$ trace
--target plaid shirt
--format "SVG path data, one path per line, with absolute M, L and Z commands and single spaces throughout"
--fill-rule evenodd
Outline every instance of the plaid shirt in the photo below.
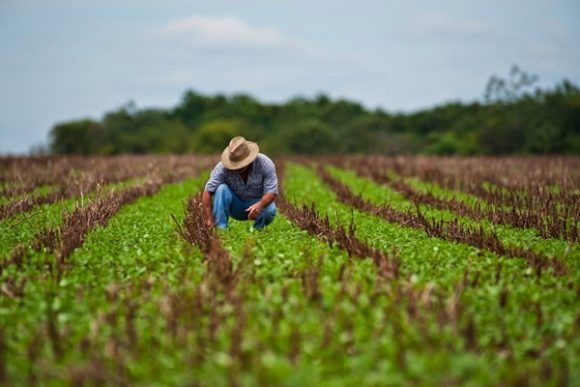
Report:
M 266 193 L 271 193 L 278 194 L 278 183 L 275 166 L 271 159 L 260 153 L 250 166 L 247 182 L 244 182 L 237 171 L 227 170 L 220 161 L 213 170 L 209 179 L 205 186 L 205 190 L 209 192 L 214 193 L 220 184 L 227 184 L 240 199 L 245 200 L 256 198 L 260 198 Z

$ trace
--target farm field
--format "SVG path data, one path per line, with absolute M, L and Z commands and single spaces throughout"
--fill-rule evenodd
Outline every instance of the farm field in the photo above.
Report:
M 123 156 L 97 157 L 0 158 L 0 384 L 81 385 L 85 384 L 142 385 L 317 385 L 340 386 L 365 385 L 580 385 L 580 157 L 490 158 L 455 158 L 346 156 L 275 158 L 281 191 L 276 219 L 264 231 L 250 231 L 250 222 L 231 222 L 229 231 L 206 229 L 200 194 L 217 157 L 200 156 Z

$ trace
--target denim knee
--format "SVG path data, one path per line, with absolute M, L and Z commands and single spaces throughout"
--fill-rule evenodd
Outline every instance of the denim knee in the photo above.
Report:
M 226 184 L 220 184 L 216 189 L 214 195 L 221 196 L 231 194 L 232 192 L 231 188 Z
M 274 202 L 262 209 L 264 218 L 271 220 L 273 219 L 276 213 L 276 206 Z

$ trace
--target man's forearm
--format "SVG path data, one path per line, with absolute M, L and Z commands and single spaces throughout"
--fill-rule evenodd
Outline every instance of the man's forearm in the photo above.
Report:
M 268 193 L 264 194 L 260 201 L 263 207 L 265 207 L 272 203 L 275 199 L 276 198 L 276 194 L 272 193 Z
M 202 201 L 205 214 L 206 218 L 209 219 L 213 219 L 212 208 L 212 193 L 206 190 L 205 189 L 202 195 Z

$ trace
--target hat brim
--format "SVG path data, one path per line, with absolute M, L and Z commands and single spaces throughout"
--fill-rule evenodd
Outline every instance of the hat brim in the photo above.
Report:
M 257 143 L 252 142 L 248 141 L 247 144 L 250 149 L 250 152 L 247 157 L 243 159 L 238 161 L 234 161 L 230 160 L 229 156 L 228 147 L 225 148 L 221 155 L 221 161 L 225 168 L 232 170 L 235 170 L 243 168 L 253 162 L 256 158 L 259 152 L 259 147 Z

